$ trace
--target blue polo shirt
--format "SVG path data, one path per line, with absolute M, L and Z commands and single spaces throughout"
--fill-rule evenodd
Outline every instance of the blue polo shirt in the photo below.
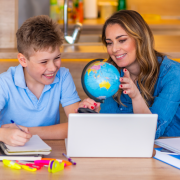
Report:
M 17 124 L 22 125 L 27 127 L 38 126 L 47 126 L 61 123 L 60 122 L 59 105 L 61 103 L 63 108 L 64 107 L 80 101 L 78 94 L 71 75 L 68 69 L 61 67 L 57 73 L 53 83 L 49 85 L 45 85 L 42 93 L 39 99 L 30 91 L 26 85 L 23 69 L 21 65 L 14 67 L 10 67 L 7 72 L 5 72 L 0 75 L 0 112 L 1 110 L 0 118 L 1 124 L 9 124 L 11 119 L 15 121 Z

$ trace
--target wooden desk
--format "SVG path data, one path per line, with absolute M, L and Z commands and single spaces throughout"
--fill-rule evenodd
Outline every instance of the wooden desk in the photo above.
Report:
M 2 162 L 0 162 L 0 171 L 1 179 L 10 180 L 43 180 L 49 179 L 54 180 L 92 180 L 96 179 L 111 180 L 117 179 L 128 180 L 132 179 L 135 180 L 180 180 L 180 170 L 177 169 L 159 161 L 152 158 L 72 158 L 77 164 L 76 166 L 66 167 L 63 171 L 59 172 L 53 174 L 48 172 L 47 167 L 44 168 L 35 172 L 31 172 L 23 170 L 15 170 L 8 167 L 4 166 Z M 52 147 L 52 153 L 45 157 L 49 157 L 61 159 L 66 159 L 62 155 L 63 152 L 67 152 L 65 150 L 64 140 L 46 140 L 45 142 Z

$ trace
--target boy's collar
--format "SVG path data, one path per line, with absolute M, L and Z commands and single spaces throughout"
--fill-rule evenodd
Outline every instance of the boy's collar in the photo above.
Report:
M 21 87 L 22 88 L 26 88 L 26 84 L 24 75 L 23 66 L 22 68 L 21 64 L 19 64 L 16 69 L 14 77 L 15 85 Z
M 58 71 L 54 80 L 53 83 L 50 84 L 53 84 L 58 83 L 60 79 L 59 76 L 59 71 Z
M 21 64 L 19 64 L 16 69 L 14 77 L 15 85 L 25 89 L 27 88 L 24 75 L 23 66 L 22 68 Z M 59 77 L 58 73 L 57 73 L 55 78 L 52 84 L 54 84 L 58 82 L 59 82 Z M 49 86 L 51 85 L 46 85 Z

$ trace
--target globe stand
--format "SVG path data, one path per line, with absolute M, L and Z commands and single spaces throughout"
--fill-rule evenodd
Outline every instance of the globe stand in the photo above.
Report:
M 79 108 L 78 111 L 80 113 L 97 113 L 97 112 L 88 108 Z

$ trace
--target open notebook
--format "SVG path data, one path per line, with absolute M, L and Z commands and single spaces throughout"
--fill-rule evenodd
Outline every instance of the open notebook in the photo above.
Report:
M 38 135 L 33 135 L 31 139 L 23 146 L 15 146 L 17 147 L 10 146 L 1 142 L 0 146 L 1 146 L 2 149 L 6 155 L 30 155 L 37 154 L 48 155 L 51 151 L 51 147 L 46 144 Z

